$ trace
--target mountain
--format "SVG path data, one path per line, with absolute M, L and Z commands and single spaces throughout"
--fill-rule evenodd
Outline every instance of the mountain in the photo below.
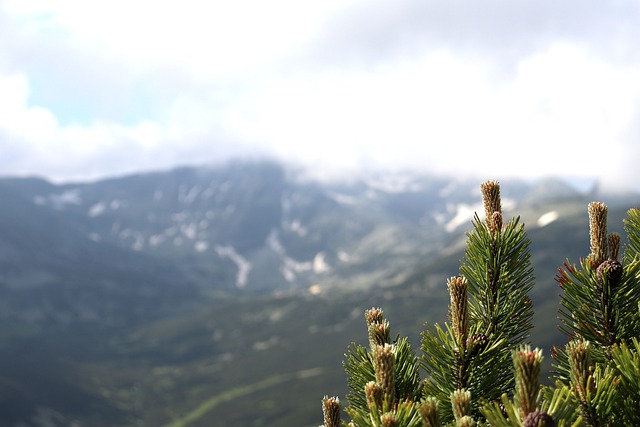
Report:
M 184 168 L 168 172 L 127 177 L 88 184 L 53 186 L 31 180 L 5 182 L 23 197 L 22 211 L 28 201 L 40 208 L 39 215 L 49 215 L 53 230 L 71 240 L 91 241 L 132 253 L 145 254 L 181 266 L 183 275 L 205 287 L 218 289 L 279 290 L 305 287 L 318 282 L 339 286 L 347 282 L 372 282 L 368 275 L 361 279 L 362 261 L 378 255 L 382 263 L 392 249 L 399 255 L 412 256 L 418 248 L 429 250 L 423 244 L 427 235 L 442 235 L 440 224 L 447 220 L 455 200 L 445 200 L 439 193 L 444 183 L 430 181 L 403 183 L 384 181 L 380 178 L 343 185 L 322 185 L 288 178 L 280 165 L 270 163 L 234 164 L 221 168 Z M 394 261 L 390 267 L 389 277 L 403 269 Z M 34 218 L 34 223 L 47 224 L 47 218 Z M 418 223 L 420 235 L 415 235 Z
M 129 254 L 140 254 L 179 268 L 183 279 L 209 289 L 263 291 L 300 289 L 316 283 L 326 287 L 369 286 L 375 283 L 392 283 L 406 271 L 406 267 L 436 252 L 443 241 L 461 225 L 467 223 L 480 200 L 476 182 L 410 174 L 373 174 L 343 182 L 323 183 L 302 178 L 280 164 L 269 162 L 235 163 L 215 168 L 186 168 L 88 183 L 53 185 L 37 179 L 4 179 L 0 183 L 22 198 L 19 212 L 7 213 L 6 224 L 11 224 L 26 211 L 41 216 L 25 223 L 48 228 L 39 232 L 32 228 L 29 232 L 52 239 L 60 246 L 60 239 L 106 248 Z M 540 200 L 539 192 L 547 197 L 580 198 L 580 194 L 557 181 L 546 180 L 543 184 L 531 185 L 516 181 L 505 187 L 505 197 L 511 204 L 529 199 Z M 377 265 L 374 273 L 368 266 L 375 257 Z
M 181 287 L 175 284 L 184 282 L 179 269 L 144 254 L 129 251 L 110 243 L 96 243 L 81 227 L 75 215 L 62 214 L 59 209 L 42 206 L 25 196 L 23 188 L 54 189 L 44 183 L 28 180 L 13 188 L 10 181 L 0 182 L 0 197 L 3 201 L 0 211 L 0 273 L 1 317 L 50 324 L 65 324 L 75 321 L 98 321 L 103 324 L 116 323 L 127 324 L 141 315 L 146 320 L 153 316 L 141 311 L 157 311 L 157 305 L 163 303 L 157 296 L 161 293 L 177 300 L 192 299 L 195 294 L 195 284 L 186 282 Z
M 446 278 L 458 273 L 472 214 L 482 211 L 478 181 L 407 173 L 389 174 L 373 173 L 332 182 L 314 180 L 291 168 L 274 162 L 233 162 L 222 166 L 185 168 L 84 183 L 53 184 L 37 178 L 0 178 L 0 369 L 0 426 L 199 426 L 318 425 L 321 395 L 346 393 L 341 361 L 349 342 L 366 340 L 363 311 L 370 306 L 383 306 L 395 332 L 409 335 L 417 350 L 420 331 L 424 322 L 444 322 L 447 308 Z M 567 256 L 574 261 L 588 252 L 586 204 L 600 194 L 584 194 L 560 180 L 547 179 L 535 182 L 513 180 L 502 182 L 505 215 L 521 215 L 532 241 L 532 258 L 539 283 L 533 291 L 537 325 L 532 340 L 546 349 L 562 338 L 555 330 L 558 288 L 552 277 Z M 637 195 L 627 196 L 628 205 L 610 209 L 610 230 L 619 232 L 626 209 L 638 201 Z

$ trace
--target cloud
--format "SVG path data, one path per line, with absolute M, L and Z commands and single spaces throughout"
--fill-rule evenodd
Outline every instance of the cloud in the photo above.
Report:
M 635 68 L 613 67 L 590 56 L 588 51 L 569 44 L 557 43 L 519 63 L 512 79 L 495 81 L 492 68 L 481 63 L 470 63 L 446 51 L 441 51 L 426 55 L 420 60 L 379 67 L 369 73 L 314 74 L 296 81 L 282 81 L 263 93 L 251 104 L 256 110 L 238 116 L 255 120 L 236 123 L 237 132 L 248 138 L 268 138 L 280 153 L 304 156 L 330 163 L 337 152 L 346 165 L 394 163 L 445 171 L 485 168 L 501 174 L 565 172 L 575 174 L 591 174 L 598 170 L 593 152 L 610 141 L 629 124 L 634 106 L 632 101 L 640 96 Z M 280 99 L 277 105 L 268 104 L 274 99 Z
M 248 151 L 242 142 L 229 143 L 230 139 L 218 140 L 214 137 L 218 131 L 206 125 L 206 119 L 195 115 L 202 114 L 201 109 L 195 108 L 193 113 L 189 115 L 189 105 L 176 106 L 180 113 L 164 122 L 140 120 L 131 126 L 109 121 L 97 121 L 87 124 L 60 124 L 50 110 L 40 107 L 29 106 L 27 102 L 29 90 L 28 81 L 24 75 L 0 76 L 0 91 L 4 96 L 0 101 L 0 146 L 3 154 L 0 161 L 4 174 L 43 175 L 55 180 L 68 180 L 89 179 L 116 174 L 133 173 L 142 170 L 161 169 L 183 164 L 210 162 L 240 155 Z
M 376 0 L 367 2 L 356 3 L 352 9 L 336 18 L 317 46 L 317 51 L 339 63 L 357 60 L 370 61 L 383 61 L 401 56 L 412 56 L 429 50 L 448 49 L 464 55 L 511 63 L 538 51 L 547 49 L 550 44 L 560 42 L 587 44 L 605 55 L 618 55 L 626 60 L 634 60 L 640 37 L 640 29 L 637 24 L 640 13 L 640 5 L 632 1 L 600 2 L 596 0 L 572 0 L 559 3 L 551 0 L 510 2 L 500 1 L 471 2 L 458 0 L 447 2 L 432 0 L 400 0 L 392 2 Z M 313 51 L 312 55 L 320 55 Z
M 638 5 L 633 1 L 503 2 L 340 0 L 313 3 L 290 0 L 203 3 L 190 0 L 157 3 L 113 1 L 49 3 L 8 0 L 0 11 L 0 143 L 13 160 L 0 159 L 4 173 L 40 173 L 60 179 L 80 179 L 190 163 L 210 162 L 245 154 L 271 155 L 320 168 L 355 169 L 361 167 L 419 168 L 437 172 L 512 175 L 563 174 L 613 177 L 621 175 L 615 163 L 602 163 L 602 149 L 619 157 L 634 149 L 640 130 L 635 125 L 640 97 Z

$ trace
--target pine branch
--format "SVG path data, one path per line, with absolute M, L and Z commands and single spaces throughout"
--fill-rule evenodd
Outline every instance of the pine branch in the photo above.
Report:
M 444 326 L 428 326 L 422 335 L 423 365 L 429 377 L 425 383 L 425 394 L 437 398 L 442 404 L 461 390 L 468 391 L 473 398 L 469 415 L 477 418 L 481 401 L 494 401 L 512 388 L 513 382 L 511 351 L 525 340 L 531 327 L 532 310 L 528 293 L 533 285 L 533 271 L 530 260 L 528 239 L 524 227 L 517 218 L 504 225 L 502 217 L 499 184 L 493 180 L 481 184 L 486 220 L 482 222 L 476 214 L 473 221 L 474 231 L 468 234 L 466 257 L 461 269 L 463 276 L 450 278 L 447 283 L 450 296 L 449 323 Z M 456 419 L 459 423 L 455 405 L 440 405 L 440 417 L 445 423 Z
M 625 252 L 623 264 L 618 261 L 620 242 L 620 236 L 616 233 L 606 235 L 607 223 L 607 206 L 596 202 L 589 204 L 591 253 L 577 266 L 566 261 L 556 277 L 562 290 L 560 317 L 563 324 L 562 329 L 567 335 L 588 341 L 604 348 L 606 354 L 610 359 L 610 348 L 615 344 L 627 341 L 640 333 L 640 321 L 637 315 L 637 305 L 640 300 L 640 287 L 637 282 L 640 275 L 640 257 L 638 257 L 640 224 L 640 215 L 637 210 L 630 210 L 624 227 L 628 231 L 630 243 Z
M 525 345 L 521 348 L 513 352 L 513 360 L 515 375 L 515 392 L 514 401 L 518 404 L 522 418 L 526 418 L 529 414 L 536 411 L 538 406 L 538 396 L 540 389 L 539 377 L 542 359 L 542 353 L 540 349 L 531 350 L 530 346 Z
M 529 241 L 523 226 L 517 218 L 509 222 L 503 230 L 492 235 L 486 225 L 476 216 L 473 222 L 474 232 L 469 234 L 465 260 L 460 269 L 465 278 L 469 281 L 470 308 L 472 321 L 479 324 L 486 335 L 496 334 L 507 338 L 510 346 L 515 347 L 527 338 L 531 329 L 532 307 L 528 294 L 534 283 L 533 269 L 530 262 Z
M 370 344 L 368 351 L 363 345 L 351 344 L 344 364 L 350 390 L 348 395 L 349 405 L 346 410 L 355 426 L 411 425 L 420 426 L 419 407 L 414 403 L 421 399 L 421 385 L 418 360 L 406 338 L 398 338 L 393 344 L 389 342 L 390 329 L 382 310 L 378 308 L 373 308 L 365 312 Z
M 568 385 L 579 404 L 580 411 L 586 425 L 591 427 L 615 425 L 633 425 L 638 423 L 627 424 L 634 415 L 626 413 L 625 408 L 631 404 L 639 404 L 633 388 L 625 390 L 626 379 L 634 377 L 633 370 L 634 357 L 627 346 L 640 332 L 640 321 L 638 305 L 640 300 L 640 211 L 632 208 L 624 222 L 629 242 L 625 249 L 622 264 L 619 259 L 621 237 L 617 233 L 607 234 L 607 208 L 605 204 L 595 202 L 588 205 L 591 253 L 577 266 L 566 261 L 556 277 L 562 289 L 560 317 L 562 322 L 561 328 L 572 340 L 563 348 L 555 348 L 556 375 L 559 380 Z M 619 359 L 623 353 L 623 359 L 632 364 L 628 364 Z M 638 380 L 635 390 L 640 386 Z
M 422 358 L 418 360 L 406 338 L 390 339 L 390 327 L 381 309 L 372 308 L 365 313 L 370 348 L 355 344 L 349 347 L 344 364 L 350 389 L 346 411 L 351 418 L 348 427 L 429 427 L 442 426 L 595 427 L 640 424 L 637 408 L 640 404 L 640 292 L 640 209 L 629 210 L 625 225 L 629 242 L 620 261 L 621 235 L 607 232 L 607 206 L 600 203 L 590 203 L 590 254 L 577 265 L 566 261 L 556 277 L 563 291 L 560 310 L 561 328 L 569 337 L 569 344 L 553 349 L 556 384 L 552 387 L 541 387 L 538 379 L 542 357 L 541 351 L 525 344 L 531 326 L 532 308 L 528 294 L 534 281 L 529 252 L 529 241 L 519 218 L 503 223 L 499 185 L 494 180 L 482 184 L 486 220 L 474 217 L 460 276 L 447 280 L 450 302 L 447 322 L 443 325 L 427 325 L 422 335 Z M 322 405 L 326 425 L 336 425 L 340 405 L 336 398 L 325 398 Z M 420 381 L 419 367 L 427 372 L 423 386 Z
M 620 380 L 619 384 L 622 401 L 619 407 L 621 414 L 623 425 L 640 425 L 640 398 L 640 338 L 634 337 L 630 345 L 623 343 L 613 349 L 612 353 L 616 368 L 615 369 Z

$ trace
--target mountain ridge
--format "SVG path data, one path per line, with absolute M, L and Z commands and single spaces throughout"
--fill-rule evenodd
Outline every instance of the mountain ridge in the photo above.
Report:
M 215 268 L 224 277 L 235 277 L 235 284 L 226 283 L 221 287 L 268 290 L 294 288 L 324 280 L 340 282 L 339 277 L 327 274 L 331 268 L 348 270 L 364 249 L 352 242 L 365 240 L 368 249 L 396 234 L 395 247 L 408 242 L 405 252 L 421 251 L 425 238 L 412 239 L 417 229 L 438 240 L 443 226 L 448 233 L 463 223 L 478 204 L 477 183 L 466 180 L 407 174 L 373 174 L 367 178 L 328 183 L 301 179 L 283 165 L 273 162 L 232 163 L 215 167 L 182 167 L 168 171 L 132 175 L 92 182 L 57 185 L 33 178 L 5 178 L 0 181 L 42 208 L 48 208 L 52 219 L 72 221 L 77 227 L 68 229 L 75 233 L 79 230 L 96 243 L 114 244 L 124 250 L 181 259 L 186 271 L 201 271 L 205 276 Z M 505 200 L 516 194 L 518 202 L 531 198 L 538 199 L 542 188 L 556 187 L 555 196 L 547 193 L 545 197 L 582 198 L 582 194 L 558 180 L 547 178 L 544 185 L 533 185 L 517 180 L 505 187 Z M 266 277 L 271 277 L 270 288 L 265 288 L 256 282 L 264 282 Z M 264 271 L 257 275 L 255 266 L 261 266 Z M 378 224 L 385 224 L 386 229 L 375 230 Z M 266 265 L 279 266 L 269 270 Z

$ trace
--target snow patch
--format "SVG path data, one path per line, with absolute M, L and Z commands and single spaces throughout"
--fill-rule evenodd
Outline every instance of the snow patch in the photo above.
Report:
M 559 213 L 556 211 L 550 211 L 540 216 L 537 221 L 537 225 L 540 227 L 543 227 L 553 222 L 559 218 Z
M 131 246 L 134 251 L 140 251 L 144 248 L 145 244 L 145 239 L 142 233 L 136 232 L 133 235 L 134 241 Z
M 35 196 L 33 199 L 34 204 L 41 206 L 49 204 L 56 210 L 60 210 L 64 209 L 68 205 L 81 205 L 82 201 L 79 189 L 71 189 L 58 194 L 51 194 L 47 196 Z
M 197 224 L 194 222 L 192 222 L 188 224 L 182 224 L 180 228 L 183 235 L 187 238 L 191 240 L 195 239 L 197 232 Z
M 339 252 L 338 250 L 337 256 L 339 260 L 346 263 L 352 261 L 352 256 L 345 251 L 344 250 L 340 250 Z
M 133 236 L 133 232 L 131 229 L 127 228 L 120 231 L 119 230 L 118 237 L 121 239 L 126 239 Z
M 308 231 L 304 226 L 302 226 L 299 220 L 295 220 L 291 223 L 290 228 L 291 230 L 301 237 L 305 237 L 307 235 Z
M 276 345 L 279 341 L 277 337 L 272 337 L 265 341 L 258 341 L 253 344 L 253 349 L 256 351 L 262 351 L 267 350 L 272 347 Z
M 55 208 L 61 208 L 65 205 L 79 205 L 83 202 L 80 196 L 80 190 L 76 189 L 68 190 L 60 194 L 56 195 L 51 195 L 50 199 Z
M 326 255 L 322 252 L 318 252 L 314 258 L 313 263 L 313 269 L 314 273 L 319 274 L 325 273 L 329 272 L 331 268 L 330 267 L 328 263 L 326 261 Z
M 149 246 L 154 247 L 155 247 L 161 244 L 165 241 L 165 236 L 161 234 L 156 234 L 158 235 L 153 235 L 149 237 Z
M 122 200 L 116 199 L 115 199 L 111 201 L 110 206 L 111 210 L 117 210 L 121 208 L 121 207 L 125 207 L 129 204 L 127 202 Z
M 312 262 L 300 262 L 293 259 L 287 256 L 283 256 L 283 264 L 280 270 L 284 278 L 289 282 L 293 282 L 296 278 L 298 274 L 305 272 L 311 271 L 313 267 Z
M 88 211 L 89 218 L 90 217 L 95 217 L 101 215 L 106 209 L 106 203 L 102 202 L 101 202 L 94 204 Z
M 285 252 L 284 248 L 279 240 L 277 230 L 272 230 L 266 240 L 266 242 L 267 246 L 279 255 L 284 256 Z
M 447 232 L 451 232 L 455 231 L 458 227 L 466 223 L 470 222 L 476 212 L 480 212 L 484 209 L 482 204 L 480 203 L 472 205 L 462 203 L 455 206 L 455 215 L 445 225 L 445 229 Z
M 180 202 L 189 205 L 193 203 L 201 191 L 200 187 L 197 185 L 189 189 L 184 185 L 182 185 L 179 190 L 178 198 Z
M 277 230 L 272 230 L 266 241 L 267 246 L 282 258 L 282 264 L 280 268 L 281 273 L 287 282 L 293 282 L 296 278 L 297 274 L 313 270 L 313 262 L 308 261 L 304 262 L 299 262 L 288 256 L 282 244 L 279 240 Z
M 343 194 L 335 193 L 328 193 L 328 196 L 332 199 L 339 204 L 349 206 L 356 205 L 357 201 L 356 197 L 351 196 Z
M 399 173 L 394 175 L 382 175 L 366 180 L 369 187 L 376 190 L 390 194 L 410 192 L 418 192 L 422 190 L 422 186 L 417 182 L 416 182 L 414 177 L 409 174 L 403 174 Z
M 194 249 L 198 252 L 202 252 L 206 251 L 209 247 L 209 243 L 205 241 L 197 241 L 194 245 Z
M 238 271 L 236 278 L 236 286 L 239 288 L 243 288 L 247 286 L 248 280 L 248 276 L 250 271 L 252 267 L 251 263 L 235 251 L 233 247 L 226 245 L 216 245 L 215 248 L 216 251 L 219 256 L 228 258 L 237 265 Z
M 185 211 L 180 211 L 182 212 L 175 213 L 171 215 L 171 220 L 175 222 L 183 222 L 188 218 L 189 214 L 189 213 Z

